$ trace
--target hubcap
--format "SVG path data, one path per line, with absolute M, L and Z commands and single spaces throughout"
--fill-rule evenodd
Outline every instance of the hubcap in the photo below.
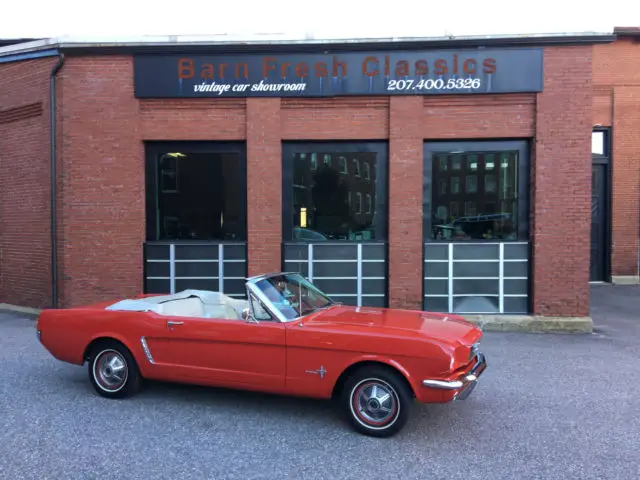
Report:
M 128 376 L 128 370 L 126 361 L 120 353 L 113 350 L 107 350 L 100 353 L 94 361 L 94 377 L 99 386 L 106 391 L 113 392 L 120 390 L 124 385 Z
M 358 419 L 371 427 L 382 427 L 390 422 L 394 421 L 398 413 L 398 398 L 396 393 L 392 387 L 385 382 L 378 380 L 366 380 L 355 388 L 352 398 L 352 408 Z

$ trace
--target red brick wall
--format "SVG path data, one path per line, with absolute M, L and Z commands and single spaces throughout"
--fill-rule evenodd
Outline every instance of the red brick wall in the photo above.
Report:
M 535 136 L 535 94 L 506 94 L 508 95 L 456 96 L 424 96 L 424 111 L 423 134 L 426 139 L 449 139 L 460 138 L 464 139 L 481 138 L 528 137 Z
M 538 95 L 536 109 L 536 136 L 532 183 L 533 201 L 532 209 L 533 273 L 533 308 L 535 315 L 584 316 L 589 315 L 589 287 L 591 162 L 590 146 L 591 132 L 591 47 L 546 48 L 544 60 L 544 91 Z
M 56 61 L 57 57 L 13 63 L 0 64 L 0 303 L 16 304 L 38 308 L 51 306 L 51 248 L 49 212 L 50 207 L 49 116 L 49 74 Z
M 282 154 L 280 137 L 281 119 L 281 102 L 279 98 L 266 98 L 262 99 L 247 99 L 247 171 L 248 181 L 247 185 L 248 199 L 247 205 L 248 241 L 248 276 L 281 270 L 282 266 L 281 254 L 282 232 Z
M 219 140 L 223 141 L 242 140 L 246 139 L 246 99 L 200 99 L 196 101 L 177 99 L 145 99 L 140 102 L 141 137 L 146 140 Z
M 639 276 L 638 265 L 638 258 L 640 227 L 640 85 L 635 86 L 616 86 L 614 93 L 614 118 L 612 132 L 613 137 L 612 174 L 613 192 L 612 190 L 612 276 Z M 640 60 L 640 51 L 637 59 Z
M 319 99 L 282 99 L 282 140 L 354 140 L 387 139 L 389 134 L 389 97 L 384 97 L 340 97 L 342 98 Z
M 60 155 L 59 185 L 60 219 L 60 306 L 72 306 L 94 301 L 131 295 L 141 291 L 143 270 L 142 245 L 145 233 L 144 157 L 140 131 L 138 102 L 133 98 L 133 63 L 131 57 L 106 56 L 87 59 L 69 57 L 59 73 L 61 108 L 59 112 Z
M 640 70 L 636 67 L 640 61 L 640 42 L 627 38 L 622 38 L 611 44 L 593 46 L 593 71 L 594 97 L 592 119 L 593 125 L 612 126 L 612 134 L 612 230 L 611 275 L 616 276 L 638 276 L 638 257 L 640 229 Z
M 389 166 L 389 307 L 401 308 L 422 309 L 423 245 L 422 203 L 423 199 L 423 99 L 414 95 L 390 98 Z
M 585 314 L 588 298 L 589 178 L 590 98 L 588 92 L 591 64 L 590 47 L 548 49 L 545 58 L 545 92 L 539 96 L 531 95 L 308 99 L 142 100 L 133 98 L 131 57 L 69 58 L 60 73 L 59 151 L 60 179 L 60 261 L 62 305 L 69 306 L 107 298 L 136 294 L 142 290 L 142 245 L 145 233 L 144 140 L 247 140 L 248 180 L 249 274 L 281 269 L 281 140 L 389 139 L 390 161 L 390 305 L 396 307 L 420 308 L 422 284 L 422 139 L 531 138 L 538 128 L 533 182 L 538 186 L 532 207 L 536 262 L 534 266 L 534 301 L 536 314 Z M 576 195 L 572 202 L 567 202 L 567 190 Z

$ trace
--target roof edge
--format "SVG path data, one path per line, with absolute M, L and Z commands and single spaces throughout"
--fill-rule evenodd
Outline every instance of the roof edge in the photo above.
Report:
M 555 33 L 469 36 L 413 37 L 391 37 L 344 39 L 314 39 L 276 34 L 234 35 L 177 35 L 114 37 L 56 37 L 36 40 L 0 47 L 0 57 L 54 48 L 63 49 L 71 54 L 75 52 L 85 54 L 91 52 L 98 54 L 133 52 L 157 52 L 173 50 L 203 50 L 224 47 L 234 50 L 249 50 L 253 48 L 265 49 L 270 48 L 281 50 L 285 48 L 298 49 L 302 48 L 311 49 L 321 46 L 330 49 L 334 48 L 351 50 L 367 48 L 377 49 L 388 48 L 466 48 L 564 45 L 610 43 L 616 40 L 616 35 L 612 33 L 587 32 L 579 33 Z
M 31 60 L 50 57 L 59 55 L 60 53 L 58 49 L 52 48 L 54 49 L 45 49 L 33 51 L 16 53 L 4 55 L 0 55 L 0 64 L 8 63 L 26 60 Z
M 614 34 L 615 34 L 619 37 L 640 37 L 640 27 L 614 27 Z

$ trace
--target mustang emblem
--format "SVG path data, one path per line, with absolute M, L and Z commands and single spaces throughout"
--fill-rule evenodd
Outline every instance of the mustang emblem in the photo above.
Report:
M 319 370 L 306 370 L 305 373 L 319 375 L 322 380 L 327 372 L 322 365 Z

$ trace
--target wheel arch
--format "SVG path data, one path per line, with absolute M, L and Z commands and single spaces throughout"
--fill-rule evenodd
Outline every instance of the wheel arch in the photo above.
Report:
M 102 343 L 113 342 L 117 343 L 128 350 L 137 363 L 140 363 L 134 351 L 128 343 L 116 335 L 108 334 L 103 334 L 95 337 L 88 343 L 83 352 L 83 356 L 82 357 L 83 363 L 89 360 L 89 356 L 92 350 L 98 345 Z
M 335 381 L 331 394 L 331 398 L 337 398 L 341 392 L 346 380 L 356 371 L 367 367 L 382 367 L 394 373 L 406 383 L 406 385 L 414 396 L 415 397 L 416 393 L 409 376 L 408 372 L 399 363 L 392 360 L 381 358 L 361 358 L 348 365 L 341 373 Z

